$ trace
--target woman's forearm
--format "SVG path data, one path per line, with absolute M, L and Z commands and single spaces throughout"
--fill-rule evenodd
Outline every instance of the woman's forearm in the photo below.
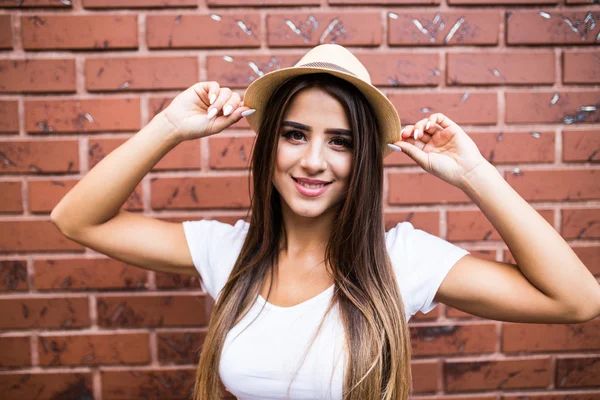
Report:
M 143 178 L 161 158 L 180 143 L 174 136 L 174 130 L 172 126 L 162 113 L 158 113 L 143 129 L 105 157 L 96 165 L 64 196 L 51 213 L 51 221 L 64 233 L 75 232 L 79 229 L 104 223 L 116 215 L 129 196 Z
M 529 281 L 548 297 L 561 302 L 575 311 L 595 316 L 600 312 L 600 287 L 594 277 L 559 233 L 511 187 L 493 165 L 485 164 L 471 173 L 465 180 L 464 191 L 479 207 L 496 229 L 513 255 L 519 268 Z

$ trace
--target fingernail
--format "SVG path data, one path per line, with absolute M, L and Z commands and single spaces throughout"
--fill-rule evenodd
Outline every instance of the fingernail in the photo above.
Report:
M 217 96 L 215 95 L 217 94 L 212 93 L 211 95 L 210 93 L 209 100 L 211 105 L 212 105 L 214 101 L 215 101 Z
M 430 125 L 430 121 L 428 121 L 426 125 L 425 130 L 427 130 L 428 129 Z
M 388 146 L 392 149 L 396 151 L 398 151 L 402 152 L 402 150 L 399 146 L 392 144 L 388 144 Z
M 232 106 L 228 104 L 223 109 L 223 115 L 226 116 L 230 114 L 232 112 L 233 106 Z
M 207 113 L 207 118 L 210 119 L 214 117 L 217 113 L 217 109 L 215 108 L 211 108 L 208 114 Z
M 420 130 L 416 129 L 414 131 L 414 139 L 417 140 L 417 138 L 419 131 Z
M 245 117 L 254 113 L 255 111 L 256 113 L 256 109 L 249 109 L 251 110 L 247 110 L 241 113 L 242 116 Z

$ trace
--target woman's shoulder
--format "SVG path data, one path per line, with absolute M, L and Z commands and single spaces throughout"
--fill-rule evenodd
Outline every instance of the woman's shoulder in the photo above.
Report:
M 203 288 L 214 300 L 224 285 L 242 248 L 249 226 L 248 222 L 238 219 L 233 225 L 225 222 L 202 219 L 203 220 L 184 221 L 183 225 L 187 242 L 194 264 L 200 275 Z
M 412 223 L 408 221 L 401 221 L 395 225 L 385 232 L 385 236 L 386 244 L 389 250 L 394 247 L 397 247 L 405 243 L 407 239 L 416 229 Z
M 215 243 L 215 239 L 219 239 L 219 241 L 236 240 L 243 239 L 246 235 L 249 227 L 249 223 L 242 219 L 239 219 L 233 224 L 216 220 L 200 219 L 202 220 L 189 220 L 183 222 L 184 229 L 189 236 L 202 237 Z

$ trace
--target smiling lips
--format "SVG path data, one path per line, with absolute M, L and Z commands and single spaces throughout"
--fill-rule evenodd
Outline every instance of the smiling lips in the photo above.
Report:
M 310 197 L 315 197 L 320 195 L 324 193 L 332 182 L 328 182 L 319 180 L 315 180 L 304 178 L 298 178 L 292 177 L 293 180 L 297 189 L 302 195 Z

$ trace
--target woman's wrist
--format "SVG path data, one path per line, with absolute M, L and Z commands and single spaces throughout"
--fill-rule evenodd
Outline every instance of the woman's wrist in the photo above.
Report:
M 167 142 L 175 146 L 182 142 L 183 140 L 180 136 L 178 131 L 174 124 L 172 123 L 164 113 L 164 111 L 161 111 L 154 116 L 148 125 L 157 135 L 161 135 L 165 142 Z

